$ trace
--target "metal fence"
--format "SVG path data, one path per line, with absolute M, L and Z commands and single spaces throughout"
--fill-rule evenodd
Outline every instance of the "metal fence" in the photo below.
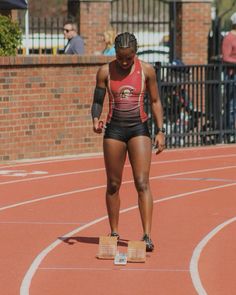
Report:
M 167 63 L 171 60 L 173 47 L 171 44 L 173 38 L 171 38 L 171 29 L 176 27 L 171 21 L 172 4 L 166 2 L 161 0 L 141 0 L 137 1 L 131 0 L 112 0 L 111 5 L 111 25 L 118 33 L 128 31 L 134 33 L 138 41 L 139 48 L 137 53 L 142 60 L 153 63 L 159 61 L 163 63 Z
M 210 65 L 169 66 L 155 65 L 158 79 L 160 95 L 162 100 L 164 111 L 164 126 L 167 132 L 166 137 L 167 145 L 169 148 L 198 146 L 225 143 L 232 143 L 236 141 L 236 65 L 218 64 Z M 149 104 L 147 102 L 147 106 L 150 118 L 150 127 L 153 138 L 156 132 Z
M 176 10 L 172 4 L 162 0 L 111 0 L 111 16 L 110 25 L 118 32 L 116 33 L 127 31 L 133 32 L 137 38 L 139 47 L 138 54 L 141 60 L 153 63 L 157 61 L 167 63 L 172 60 L 174 55 L 173 51 L 175 47 L 173 43 L 176 34 L 175 29 Z M 21 13 L 19 17 L 19 22 L 23 35 L 23 43 L 18 53 L 20 54 L 25 53 L 27 47 L 29 50 L 29 54 L 54 54 L 62 52 L 65 46 L 66 41 L 62 30 L 65 18 L 59 17 L 51 17 L 49 18 L 29 16 L 29 39 L 26 38 L 25 27 L 25 16 Z M 68 1 L 68 12 L 70 17 L 75 18 L 74 12 L 79 10 L 79 1 Z
M 23 32 L 22 45 L 19 49 L 18 53 L 23 55 L 28 47 L 29 49 L 29 54 L 54 54 L 61 53 L 65 47 L 66 41 L 63 34 L 63 25 L 65 21 L 65 18 L 61 18 L 59 17 L 55 18 L 51 17 L 49 18 L 37 17 L 29 17 L 29 34 L 28 39 L 26 38 L 25 27 L 25 19 L 23 15 L 19 19 L 19 24 L 22 31 Z M 28 44 L 25 43 L 28 42 Z

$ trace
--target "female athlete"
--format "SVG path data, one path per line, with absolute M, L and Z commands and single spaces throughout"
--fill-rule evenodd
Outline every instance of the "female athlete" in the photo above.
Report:
M 137 40 L 133 34 L 127 32 L 117 35 L 115 41 L 116 59 L 107 64 L 100 67 L 97 73 L 96 84 L 91 111 L 93 122 L 93 131 L 100 134 L 102 131 L 99 121 L 102 112 L 105 95 L 107 90 L 109 97 L 109 110 L 105 126 L 105 130 L 103 144 L 104 158 L 107 178 L 106 203 L 111 231 L 111 236 L 117 236 L 119 239 L 118 227 L 120 204 L 120 197 L 119 192 L 122 181 L 122 175 L 127 153 L 132 169 L 134 181 L 138 196 L 138 202 L 143 230 L 142 240 L 146 241 L 146 251 L 153 251 L 154 245 L 151 239 L 151 233 L 153 206 L 153 201 L 150 187 L 149 176 L 152 152 L 152 144 L 147 123 L 148 117 L 144 109 L 144 94 L 148 91 L 151 106 L 154 118 L 157 125 L 157 132 L 154 143 L 157 148 L 157 153 L 162 152 L 165 147 L 165 138 L 163 124 L 163 111 L 161 102 L 158 91 L 156 75 L 154 68 L 149 64 L 141 61 L 136 57 L 137 47 Z

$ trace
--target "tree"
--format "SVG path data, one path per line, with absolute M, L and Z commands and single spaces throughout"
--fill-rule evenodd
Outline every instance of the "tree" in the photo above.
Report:
M 223 1 L 219 0 L 215 0 L 215 5 L 218 17 L 220 17 L 222 26 L 222 29 L 227 30 L 229 30 L 231 26 L 230 18 L 234 11 L 235 13 L 236 11 L 236 0 L 225 0 Z
M 12 21 L 9 17 L 1 15 L 0 16 L 0 56 L 7 56 L 16 55 L 17 51 L 17 48 L 21 45 L 22 39 L 22 34 L 18 24 Z

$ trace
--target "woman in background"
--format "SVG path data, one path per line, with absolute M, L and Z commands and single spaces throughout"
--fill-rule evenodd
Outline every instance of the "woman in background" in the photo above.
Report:
M 116 35 L 114 30 L 113 29 L 109 29 L 111 30 L 108 30 L 103 33 L 105 45 L 105 49 L 103 51 L 103 55 L 110 56 L 115 56 L 115 54 L 116 54 L 114 45 L 115 35 Z

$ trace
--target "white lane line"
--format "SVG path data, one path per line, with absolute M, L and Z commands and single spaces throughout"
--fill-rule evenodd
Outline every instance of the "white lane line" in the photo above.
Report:
M 45 164 L 65 162 L 74 161 L 84 160 L 98 158 L 102 158 L 103 154 L 101 153 L 90 153 L 88 154 L 83 154 L 72 156 L 68 156 L 50 157 L 46 158 L 42 159 L 43 158 L 34 159 L 10 161 L 9 164 L 5 164 L 5 166 L 0 167 L 2 168 L 15 167 L 28 166 Z
M 58 239 L 51 244 L 40 253 L 39 254 L 34 260 L 24 277 L 22 283 L 20 287 L 20 295 L 29 295 L 29 291 L 32 279 L 40 264 L 43 260 L 48 254 L 49 253 L 61 243 L 62 243 L 65 238 L 68 238 L 76 234 L 80 231 L 95 224 L 107 219 L 107 215 L 102 217 L 94 220 L 83 226 L 79 227 L 63 236 L 63 239 Z
M 101 185 L 103 186 L 99 186 L 89 187 L 84 189 L 80 189 L 63 193 L 56 194 L 30 200 L 17 203 L 11 205 L 3 206 L 5 207 L 0 207 L 0 211 L 2 211 L 13 208 L 25 205 L 34 203 L 43 201 L 48 200 L 55 198 L 58 198 L 73 194 L 75 194 L 88 191 L 104 188 L 107 186 L 105 185 Z
M 34 177 L 22 179 L 0 182 L 0 185 L 3 185 L 15 183 L 26 182 L 30 181 L 39 180 L 56 177 L 60 177 L 73 175 L 87 173 L 92 173 L 101 171 L 105 171 L 105 166 L 101 168 L 91 169 L 75 171 L 73 172 L 69 172 L 54 174 L 49 175 L 45 176 Z M 228 158 L 235 157 L 236 155 L 236 154 L 230 154 L 226 155 L 211 156 L 203 157 L 199 157 L 183 159 L 172 160 L 158 161 L 152 161 L 151 165 L 174 164 L 172 163 L 175 163 L 193 161 L 208 160 L 213 159 Z M 130 164 L 126 164 L 124 168 L 131 167 Z
M 30 266 L 23 279 L 20 289 L 20 295 L 29 295 L 29 291 L 32 279 L 37 270 L 39 266 L 47 255 L 55 248 L 67 238 L 69 238 L 85 229 L 105 220 L 109 217 L 107 215 L 100 218 L 94 220 L 82 226 L 81 226 L 66 234 L 59 239 L 55 241 L 42 251 L 38 255 L 34 260 Z M 175 195 L 164 198 L 160 200 L 156 200 L 155 199 L 154 204 L 163 202 L 183 197 L 190 195 L 191 198 L 194 194 L 196 194 L 213 190 L 220 189 L 228 187 L 235 186 L 236 184 L 226 184 L 224 185 L 218 186 L 210 188 L 202 189 L 188 192 Z M 121 210 L 120 213 L 125 213 L 138 208 L 138 205 L 137 205 Z
M 196 181 L 203 182 L 201 181 L 205 182 L 203 181 L 212 182 L 227 182 L 232 183 L 236 182 L 236 179 L 232 179 L 216 178 L 211 178 L 195 177 L 181 177 L 175 178 L 170 177 L 169 180 L 180 181 Z
M 4 170 L 0 169 L 0 176 L 11 177 L 25 177 L 31 175 L 44 175 L 49 173 L 46 171 L 39 171 L 35 170 L 31 171 L 21 170 L 8 170 L 10 169 Z
M 199 273 L 198 267 L 198 263 L 202 252 L 204 248 L 211 239 L 220 231 L 230 224 L 234 222 L 236 222 L 236 217 L 234 217 L 230 219 L 221 224 L 216 227 L 204 237 L 196 247 L 193 252 L 193 254 L 190 263 L 190 272 L 193 284 L 196 290 L 199 295 L 207 295 L 207 293 L 202 284 Z
M 164 164 L 173 163 L 184 162 L 191 161 L 208 160 L 217 159 L 228 158 L 235 157 L 236 155 L 235 153 L 233 154 L 222 155 L 210 156 L 194 157 L 181 159 L 169 160 L 156 161 L 152 161 L 151 165 L 152 164 Z
M 64 162 L 88 159 L 97 158 L 102 158 L 103 154 L 102 152 L 97 152 L 99 153 L 94 153 L 75 155 L 62 156 L 50 157 L 43 158 L 43 160 L 38 158 L 36 159 L 30 159 L 16 160 L 14 164 L 11 164 L 0 167 L 3 168 L 13 167 L 24 166 L 37 165 L 51 163 Z M 236 145 L 227 145 L 222 144 L 218 145 L 201 147 L 192 147 L 184 148 L 172 149 L 168 149 L 163 152 L 168 153 L 179 153 L 183 152 L 186 153 L 186 150 L 191 151 L 206 151 L 213 150 L 213 151 L 221 149 L 231 149 L 235 147 L 236 147 Z M 153 151 L 153 154 L 155 154 L 155 151 Z
M 39 198 L 34 198 L 36 199 L 21 202 L 1 207 L 0 206 L 0 211 L 2 211 L 24 205 L 30 204 L 47 200 L 55 198 L 65 197 L 65 196 L 73 194 L 77 194 L 83 192 L 105 188 L 106 188 L 106 185 L 102 185 L 98 186 L 88 187 L 87 188 L 75 190 L 67 192 L 51 195 Z M 236 168 L 236 166 L 229 166 L 227 167 L 222 167 L 210 169 L 211 168 L 207 169 L 196 170 L 178 173 L 162 175 L 160 176 L 150 177 L 150 180 L 153 180 L 165 178 L 182 175 L 200 173 L 216 171 Z M 133 183 L 133 178 L 132 180 L 124 181 L 122 182 L 123 186 L 125 184 Z
M 19 224 L 36 225 L 83 225 L 87 223 L 85 222 L 49 222 L 33 221 L 0 221 L 0 224 Z
M 0 186 L 3 185 L 16 183 L 25 182 L 30 182 L 32 181 L 45 179 L 57 177 L 69 176 L 74 175 L 86 173 L 92 173 L 96 172 L 103 171 L 106 169 L 104 168 L 98 168 L 96 169 L 82 170 L 78 171 L 70 172 L 55 174 L 44 176 L 34 177 L 22 179 L 8 181 L 2 182 L 0 182 Z
M 122 268 L 118 266 L 114 266 L 116 267 L 104 268 L 98 268 L 90 267 L 92 268 L 86 267 L 45 267 L 41 267 L 37 268 L 40 270 L 57 271 L 63 270 L 62 271 L 104 271 L 120 270 L 118 271 L 132 271 L 159 272 L 189 272 L 189 270 L 187 269 L 171 269 L 145 268 Z

